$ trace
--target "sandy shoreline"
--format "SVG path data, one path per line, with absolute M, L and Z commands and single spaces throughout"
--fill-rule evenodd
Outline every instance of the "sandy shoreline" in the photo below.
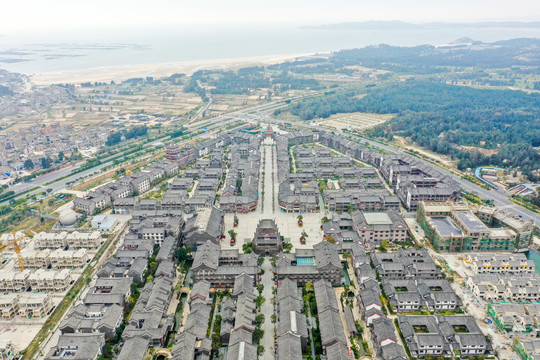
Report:
M 130 78 L 152 76 L 157 78 L 167 76 L 176 73 L 190 74 L 198 70 L 205 69 L 233 69 L 243 67 L 258 65 L 268 65 L 283 62 L 312 54 L 293 54 L 289 55 L 277 55 L 237 58 L 220 59 L 196 61 L 131 65 L 105 67 L 36 74 L 30 76 L 32 82 L 37 85 L 47 85 L 57 83 L 72 83 L 93 82 L 100 81 L 105 82 L 123 80 Z

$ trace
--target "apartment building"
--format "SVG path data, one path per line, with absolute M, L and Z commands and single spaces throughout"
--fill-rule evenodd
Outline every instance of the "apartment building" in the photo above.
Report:
M 487 211 L 482 207 L 470 206 L 464 203 L 457 203 L 449 202 L 445 203 L 421 202 L 417 213 L 417 220 L 436 249 L 440 251 L 458 252 L 465 251 L 510 251 L 517 250 L 530 245 L 530 240 L 526 234 L 522 236 L 510 227 L 487 227 L 495 224 L 492 215 L 496 214 L 498 210 Z M 480 218 L 490 222 L 484 223 Z
M 409 235 L 408 236 L 409 229 L 406 223 L 397 211 L 371 212 L 365 212 L 355 211 L 352 215 L 355 230 L 356 230 L 361 240 L 372 248 L 379 246 L 382 239 L 385 239 L 390 242 L 403 242 L 408 239 Z

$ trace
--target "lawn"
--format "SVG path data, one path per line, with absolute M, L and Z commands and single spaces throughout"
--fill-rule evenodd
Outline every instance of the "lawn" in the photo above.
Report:
M 413 325 L 413 329 L 415 333 L 429 333 L 429 331 L 426 325 Z

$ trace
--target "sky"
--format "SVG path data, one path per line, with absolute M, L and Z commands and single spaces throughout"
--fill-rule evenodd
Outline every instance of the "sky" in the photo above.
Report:
M 540 1 L 534 0 L 359 0 L 162 0 L 4 0 L 0 12 L 0 33 L 8 31 L 36 31 L 78 29 L 119 28 L 141 27 L 237 24 L 270 24 L 275 23 L 302 24 L 324 24 L 354 21 L 383 20 L 398 20 L 418 23 L 436 21 L 467 22 L 489 20 L 509 20 L 540 21 Z

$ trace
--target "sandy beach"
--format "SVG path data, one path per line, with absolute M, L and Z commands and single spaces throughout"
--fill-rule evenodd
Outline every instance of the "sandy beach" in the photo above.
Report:
M 219 59 L 198 61 L 167 63 L 147 64 L 131 65 L 108 67 L 84 69 L 79 70 L 43 73 L 30 75 L 30 77 L 33 83 L 37 85 L 47 85 L 57 83 L 65 83 L 102 82 L 117 81 L 137 77 L 145 77 L 150 76 L 158 78 L 168 76 L 175 73 L 183 73 L 189 75 L 196 71 L 203 69 L 233 69 L 244 67 L 259 65 L 268 65 L 293 60 L 299 57 L 310 55 L 311 54 L 292 54 L 290 55 L 280 55 L 238 58 Z

